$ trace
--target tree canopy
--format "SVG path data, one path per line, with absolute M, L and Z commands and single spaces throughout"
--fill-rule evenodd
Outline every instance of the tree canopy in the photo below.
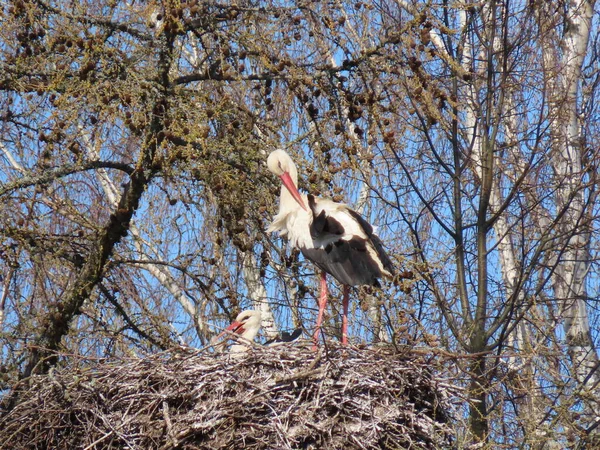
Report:
M 0 33 L 0 268 L 0 326 L 1 388 L 6 390 L 22 379 L 68 361 L 69 354 L 105 357 L 157 352 L 182 343 L 201 347 L 242 309 L 261 309 L 265 334 L 293 327 L 313 328 L 318 286 L 316 269 L 283 241 L 265 231 L 277 209 L 278 182 L 265 167 L 268 152 L 280 147 L 292 154 L 300 170 L 299 189 L 349 204 L 375 225 L 398 271 L 395 281 L 379 289 L 356 289 L 350 330 L 351 342 L 385 342 L 436 349 L 455 355 L 463 373 L 454 375 L 469 390 L 463 413 L 470 421 L 465 440 L 541 448 L 548 443 L 575 448 L 592 440 L 599 423 L 598 205 L 599 117 L 598 7 L 594 0 L 458 2 L 410 0 L 360 1 L 88 1 L 18 0 L 2 6 Z M 340 305 L 333 301 L 325 332 L 332 339 L 339 337 Z

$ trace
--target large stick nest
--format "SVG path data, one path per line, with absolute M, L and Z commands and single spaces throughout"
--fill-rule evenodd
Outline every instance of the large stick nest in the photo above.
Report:
M 449 413 L 452 390 L 435 372 L 437 361 L 433 356 L 383 349 L 327 347 L 314 352 L 308 348 L 287 346 L 274 348 L 253 348 L 240 358 L 188 349 L 154 355 L 145 358 L 103 362 L 76 361 L 68 368 L 56 370 L 45 376 L 33 376 L 13 392 L 13 406 L 0 408 L 0 448 L 23 449 L 57 448 L 86 449 L 348 449 L 427 449 L 448 448 L 452 439 Z

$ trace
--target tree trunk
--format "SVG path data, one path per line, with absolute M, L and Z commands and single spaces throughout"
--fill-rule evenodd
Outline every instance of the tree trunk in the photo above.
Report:
M 192 320 L 196 328 L 200 339 L 204 340 L 207 330 L 204 322 L 198 317 L 198 313 L 196 307 L 187 297 L 168 270 L 159 265 L 149 263 L 143 265 L 173 296 Z M 116 207 L 120 200 L 118 191 L 109 177 L 105 169 L 99 168 L 96 174 L 106 196 L 111 204 Z M 129 227 L 129 231 L 133 239 L 133 242 L 140 255 L 145 255 L 142 244 L 143 240 L 138 229 L 132 221 Z M 87 152 L 91 159 L 98 158 L 98 155 L 86 136 Z M 158 253 L 153 247 L 151 243 L 145 243 L 153 250 L 156 256 Z
M 267 292 L 260 276 L 260 271 L 258 267 L 258 263 L 254 257 L 254 252 L 243 252 L 243 272 L 249 296 L 253 305 L 253 309 L 261 312 L 261 326 L 268 339 L 278 336 L 278 329 L 273 317 L 273 314 L 267 298 Z
M 488 385 L 486 371 L 486 361 L 484 356 L 476 356 L 471 364 L 469 372 L 470 379 L 469 392 L 469 412 L 470 430 L 475 438 L 476 442 L 486 442 L 489 430 L 487 405 Z M 481 343 L 473 342 L 474 348 L 481 347 Z
M 555 173 L 555 202 L 557 214 L 563 216 L 558 228 L 565 243 L 557 249 L 556 267 L 552 279 L 555 295 L 560 307 L 568 351 L 572 365 L 572 373 L 584 389 L 598 389 L 598 372 L 599 358 L 591 336 L 586 301 L 587 297 L 586 279 L 590 266 L 590 255 L 589 251 L 591 223 L 587 213 L 588 207 L 597 197 L 596 186 L 592 182 L 586 184 L 586 168 L 583 163 L 584 147 L 578 115 L 579 91 L 582 76 L 581 72 L 588 44 L 594 1 L 580 0 L 568 2 L 564 26 L 565 32 L 561 39 L 556 34 L 556 28 L 547 22 L 548 16 L 543 6 L 539 12 L 541 28 L 549 33 L 549 38 L 544 42 L 543 53 L 549 88 L 552 143 L 553 158 L 552 162 Z M 591 409 L 589 414 L 596 414 Z
M 64 295 L 60 303 L 60 310 L 50 312 L 42 322 L 42 326 L 32 350 L 22 376 L 27 377 L 34 373 L 46 373 L 57 361 L 57 353 L 62 339 L 68 332 L 72 320 L 80 314 L 84 301 L 88 299 L 96 286 L 103 278 L 106 264 L 112 254 L 114 248 L 128 232 L 132 217 L 137 210 L 144 193 L 156 172 L 152 167 L 157 150 L 161 142 L 157 137 L 159 132 L 164 130 L 163 115 L 158 113 L 153 116 L 148 133 L 136 165 L 136 169 L 131 175 L 129 181 L 123 188 L 117 208 L 112 214 L 94 243 L 71 287 Z M 166 89 L 169 83 L 169 71 L 171 66 L 174 35 L 169 34 L 164 37 L 163 46 L 159 59 L 158 70 L 158 78 L 165 89 L 156 97 L 156 111 L 164 111 L 167 106 Z

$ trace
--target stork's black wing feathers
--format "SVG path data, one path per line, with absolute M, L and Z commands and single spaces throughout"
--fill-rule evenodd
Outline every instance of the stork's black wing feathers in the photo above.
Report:
M 382 263 L 383 267 L 391 273 L 395 272 L 395 268 L 391 260 L 385 251 L 383 244 L 380 238 L 373 232 L 373 228 L 370 223 L 365 220 L 361 215 L 352 209 L 348 208 L 349 213 L 361 226 L 369 238 L 380 259 Z
M 303 255 L 314 263 L 321 269 L 336 278 L 340 283 L 353 286 L 360 285 L 370 285 L 379 286 L 378 279 L 382 274 L 377 264 L 367 250 L 365 239 L 356 238 L 349 241 L 340 240 L 323 248 L 313 248 L 311 249 L 301 248 Z
M 372 225 L 368 222 L 357 212 L 349 208 L 347 208 L 347 212 L 357 221 L 364 231 L 367 236 L 371 237 L 373 234 L 373 229 Z
M 344 234 L 345 230 L 341 223 L 334 218 L 327 215 L 325 209 L 318 213 L 317 214 L 315 197 L 310 193 L 307 197 L 309 206 L 313 214 L 313 220 L 310 226 L 310 233 L 312 238 L 316 239 L 320 237 L 324 234 L 336 235 L 340 236 Z
M 283 331 L 280 336 L 275 337 L 267 341 L 262 345 L 266 346 L 276 344 L 290 343 L 296 340 L 300 337 L 302 333 L 302 329 L 296 329 L 291 333 Z
M 373 234 L 370 237 L 370 238 L 374 248 L 381 261 L 383 266 L 386 270 L 392 274 L 394 274 L 395 270 L 393 263 L 385 251 L 383 244 L 380 238 L 377 235 Z
M 384 249 L 381 240 L 374 233 L 373 227 L 358 213 L 348 208 L 343 208 L 343 213 L 347 213 L 357 222 L 364 232 L 367 238 L 356 236 L 349 240 L 340 239 L 345 232 L 343 225 L 335 217 L 328 215 L 325 209 L 318 211 L 317 204 L 315 197 L 309 194 L 307 197 L 309 206 L 313 214 L 313 218 L 310 228 L 310 233 L 313 240 L 325 240 L 339 235 L 339 239 L 323 248 L 300 248 L 306 258 L 312 261 L 320 268 L 330 274 L 340 282 L 349 285 L 379 285 L 378 280 L 382 275 L 382 268 L 390 273 L 394 271 L 393 264 Z M 381 265 L 377 264 L 379 259 Z

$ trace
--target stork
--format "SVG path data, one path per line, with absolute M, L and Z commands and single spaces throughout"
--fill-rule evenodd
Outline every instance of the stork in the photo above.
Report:
M 261 326 L 261 315 L 260 311 L 250 310 L 240 312 L 235 320 L 221 333 L 212 340 L 215 342 L 227 334 L 234 333 L 236 338 L 237 343 L 231 346 L 230 353 L 237 354 L 247 351 L 249 343 L 253 342 L 259 331 Z
M 262 319 L 260 311 L 252 310 L 246 310 L 238 314 L 233 322 L 221 333 L 212 340 L 213 343 L 217 342 L 219 339 L 228 334 L 234 333 L 238 343 L 231 345 L 230 354 L 239 354 L 247 351 L 249 343 L 253 342 L 261 327 L 261 321 Z M 302 329 L 295 329 L 292 333 L 284 332 L 277 336 L 262 344 L 269 347 L 292 342 L 298 339 L 302 333 Z
M 268 157 L 267 164 L 270 171 L 281 179 L 282 183 L 279 207 L 279 211 L 266 231 L 271 232 L 278 231 L 281 236 L 286 236 L 293 247 L 299 248 L 303 255 L 321 269 L 319 307 L 316 326 L 313 338 L 315 345 L 318 341 L 328 296 L 326 274 L 330 274 L 343 285 L 343 294 L 342 344 L 347 344 L 348 311 L 349 303 L 349 287 L 364 285 L 379 286 L 379 277 L 393 278 L 394 267 L 373 227 L 358 213 L 344 204 L 334 202 L 330 200 L 300 193 L 297 188 L 298 176 L 296 167 L 290 156 L 284 150 L 275 150 Z
M 302 329 L 298 328 L 291 332 L 282 331 L 279 335 L 266 341 L 263 345 L 270 347 L 273 347 L 289 343 L 294 342 L 299 339 L 302 334 Z

